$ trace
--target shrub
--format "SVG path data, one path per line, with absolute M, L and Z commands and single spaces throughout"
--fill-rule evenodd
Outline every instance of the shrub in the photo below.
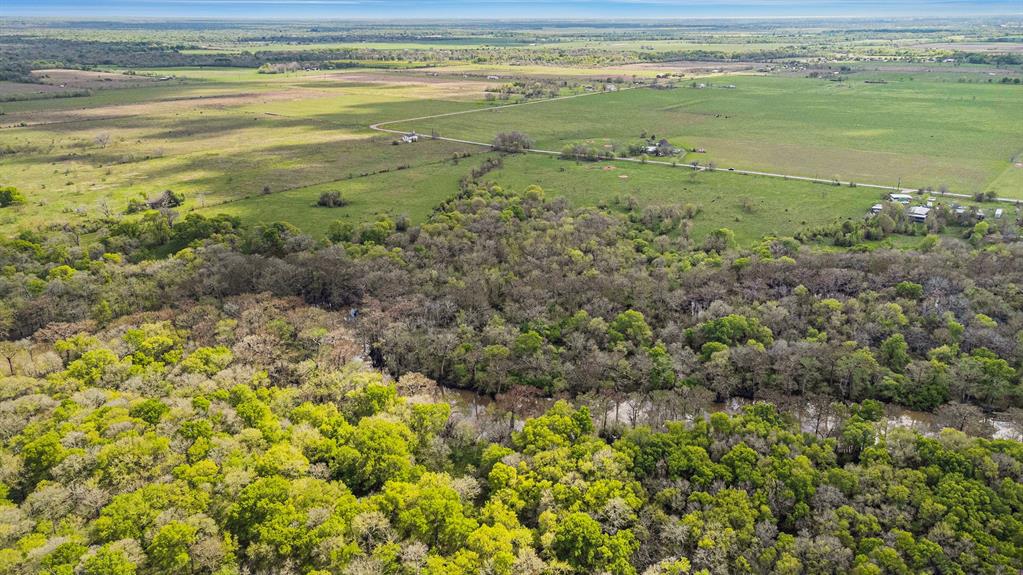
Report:
M 529 149 L 534 145 L 532 141 L 527 135 L 517 132 L 498 133 L 495 137 L 492 145 L 495 150 L 513 153 L 519 153 Z
M 15 204 L 19 204 L 25 201 L 24 195 L 11 185 L 7 187 L 0 187 L 0 207 L 7 207 Z
M 341 197 L 341 192 L 334 190 L 328 191 L 322 193 L 319 198 L 316 205 L 322 207 L 333 208 L 345 206 L 349 203 Z

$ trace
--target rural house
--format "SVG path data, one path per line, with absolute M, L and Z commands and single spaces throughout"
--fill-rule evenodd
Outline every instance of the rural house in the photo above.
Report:
M 644 153 L 660 157 L 674 155 L 676 152 L 676 148 L 665 139 L 662 139 L 655 143 L 653 139 L 649 139 L 644 148 Z
M 923 206 L 915 206 L 907 209 L 907 215 L 912 222 L 919 223 L 924 223 L 931 208 Z

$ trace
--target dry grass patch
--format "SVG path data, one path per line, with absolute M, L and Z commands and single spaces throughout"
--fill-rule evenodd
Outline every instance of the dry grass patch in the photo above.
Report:
M 42 69 L 33 71 L 32 75 L 45 85 L 55 86 L 72 89 L 101 89 L 141 87 L 160 82 L 159 78 L 148 76 L 129 74 L 79 70 L 59 69 Z

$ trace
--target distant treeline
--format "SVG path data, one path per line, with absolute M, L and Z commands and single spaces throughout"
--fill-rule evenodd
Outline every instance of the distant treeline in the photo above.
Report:
M 480 42 L 494 41 L 495 46 L 455 48 L 402 48 L 388 49 L 370 48 L 304 49 L 298 44 L 294 49 L 230 53 L 193 52 L 194 44 L 182 41 L 174 44 L 132 41 L 95 41 L 49 38 L 15 34 L 10 36 L 0 67 L 0 80 L 31 82 L 30 70 L 55 67 L 84 68 L 96 66 L 150 67 L 208 66 L 254 68 L 293 64 L 301 68 L 318 67 L 329 68 L 348 67 L 387 62 L 391 66 L 425 66 L 445 62 L 470 62 L 478 64 L 561 65 L 587 66 L 676 61 L 714 61 L 765 62 L 827 55 L 819 48 L 797 45 L 743 52 L 708 49 L 652 50 L 636 50 L 607 47 L 566 48 L 553 43 L 547 47 L 523 47 L 521 38 L 479 38 Z M 331 36 L 272 35 L 258 38 L 260 42 L 321 42 L 333 40 L 393 42 L 460 40 L 466 37 L 449 36 L 427 39 L 420 34 L 389 33 Z M 1016 54 L 995 54 L 954 51 L 953 56 L 959 62 L 1005 66 L 1023 64 L 1023 56 Z
M 465 62 L 501 64 L 563 65 L 609 65 L 680 60 L 740 61 L 760 61 L 807 56 L 807 50 L 795 47 L 742 53 L 708 50 L 678 50 L 649 52 L 596 48 L 559 48 L 555 45 L 545 49 L 510 47 L 494 47 L 415 49 L 387 49 L 345 48 L 321 50 L 303 50 L 297 46 L 294 50 L 223 53 L 186 52 L 191 46 L 185 44 L 171 45 L 148 42 L 106 42 L 32 37 L 34 36 L 12 36 L 0 68 L 0 79 L 28 82 L 33 81 L 29 73 L 33 69 L 58 67 L 67 68 L 86 68 L 95 66 L 154 67 L 205 66 L 255 68 L 266 65 L 297 63 L 303 67 L 351 67 L 352 63 L 373 62 L 400 62 L 406 65 L 428 65 L 440 62 Z

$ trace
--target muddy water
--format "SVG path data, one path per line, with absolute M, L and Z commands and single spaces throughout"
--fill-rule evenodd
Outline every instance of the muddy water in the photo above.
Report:
M 647 400 L 629 398 L 615 406 L 612 402 L 604 414 L 591 408 L 595 425 L 622 426 L 657 423 L 664 420 L 663 414 L 653 415 L 657 411 Z M 440 396 L 433 399 L 446 402 L 452 406 L 452 417 L 479 420 L 485 417 L 493 417 L 487 410 L 496 403 L 492 398 L 467 390 L 442 387 Z M 903 427 L 912 429 L 924 435 L 936 435 L 943 428 L 932 413 L 909 410 L 893 406 L 886 406 L 886 417 L 883 428 Z M 834 430 L 840 418 L 832 414 L 817 413 L 813 406 L 808 405 L 786 410 L 796 419 L 804 432 L 827 436 Z M 725 403 L 704 401 L 687 409 L 690 414 L 667 419 L 692 420 L 694 416 L 704 417 L 717 412 L 732 414 L 740 413 L 743 406 L 749 404 L 748 400 L 734 398 Z M 993 438 L 1023 440 L 1023 430 L 1010 421 L 1001 420 L 996 417 L 987 419 L 994 429 Z M 532 402 L 529 407 L 518 410 L 512 426 L 520 430 L 524 419 L 538 415 L 554 404 L 555 399 L 541 398 Z

